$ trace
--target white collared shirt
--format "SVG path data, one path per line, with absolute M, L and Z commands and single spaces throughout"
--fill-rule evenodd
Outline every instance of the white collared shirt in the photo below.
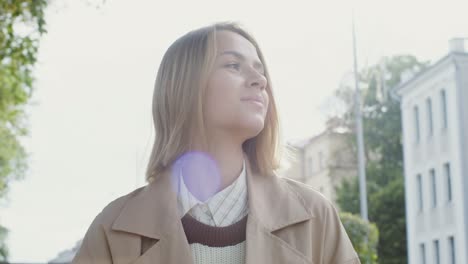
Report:
M 180 219 L 187 213 L 202 223 L 213 226 L 228 226 L 238 221 L 248 214 L 248 203 L 246 177 L 246 171 L 245 160 L 244 162 L 242 171 L 234 182 L 204 202 L 199 201 L 187 188 L 183 179 L 180 175 L 180 188 L 178 198 L 178 205 Z

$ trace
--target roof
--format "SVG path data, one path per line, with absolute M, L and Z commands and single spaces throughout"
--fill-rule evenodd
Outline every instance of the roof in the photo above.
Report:
M 410 86 L 415 82 L 424 78 L 437 68 L 451 60 L 458 58 L 468 58 L 468 53 L 464 52 L 451 52 L 439 60 L 435 63 L 424 70 L 418 73 L 413 77 L 410 79 L 406 81 L 401 83 L 392 89 L 399 95 L 401 95 L 402 90 Z
M 303 149 L 314 142 L 323 137 L 327 135 L 341 135 L 346 134 L 346 131 L 342 131 L 344 130 L 337 128 L 333 130 L 326 130 L 314 136 L 308 138 L 296 140 L 288 142 L 288 145 L 299 149 Z

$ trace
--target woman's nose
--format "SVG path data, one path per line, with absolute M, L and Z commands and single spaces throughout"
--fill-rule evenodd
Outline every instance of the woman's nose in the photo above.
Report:
M 256 88 L 260 88 L 261 90 L 265 89 L 265 88 L 267 84 L 267 80 L 265 76 L 254 69 L 252 69 L 251 74 L 249 81 L 249 87 Z

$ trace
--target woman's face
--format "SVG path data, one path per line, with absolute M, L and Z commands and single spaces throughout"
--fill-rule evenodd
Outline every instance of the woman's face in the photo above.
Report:
M 220 31 L 217 35 L 217 48 L 218 52 L 213 70 L 208 79 L 204 108 L 204 115 L 208 128 L 208 134 L 215 132 L 227 133 L 240 139 L 245 140 L 254 137 L 260 133 L 263 128 L 268 107 L 269 99 L 266 89 L 267 84 L 267 80 L 264 74 L 263 66 L 259 58 L 255 47 L 246 39 L 240 35 L 229 31 Z

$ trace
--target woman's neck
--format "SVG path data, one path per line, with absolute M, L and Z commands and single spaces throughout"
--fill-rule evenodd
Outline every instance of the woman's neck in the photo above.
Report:
M 238 177 L 242 171 L 244 159 L 244 154 L 242 148 L 242 144 L 235 140 L 230 140 L 225 137 L 222 137 L 210 135 L 207 139 L 209 140 L 209 145 L 208 149 L 197 146 L 196 143 L 194 151 L 200 151 L 204 152 L 209 155 L 211 159 L 213 159 L 216 165 L 219 170 L 219 184 L 215 190 L 208 191 L 211 193 L 216 193 L 224 189 L 235 181 Z
M 209 150 L 208 153 L 215 161 L 219 169 L 221 178 L 220 186 L 218 191 L 222 190 L 234 182 L 238 177 L 242 171 L 244 155 L 242 149 L 242 145 L 229 144 L 226 142 L 218 142 L 212 146 L 215 148 Z

